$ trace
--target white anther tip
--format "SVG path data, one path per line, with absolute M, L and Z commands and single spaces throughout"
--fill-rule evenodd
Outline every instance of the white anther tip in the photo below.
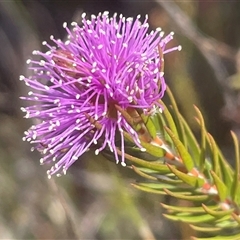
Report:
M 63 28 L 66 28 L 67 27 L 67 23 L 65 21 L 63 24 Z

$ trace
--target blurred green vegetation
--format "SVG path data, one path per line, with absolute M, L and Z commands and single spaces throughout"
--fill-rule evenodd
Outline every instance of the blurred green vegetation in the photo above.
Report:
M 25 94 L 29 90 L 17 79 L 20 74 L 26 75 L 30 74 L 25 63 L 34 49 L 42 49 L 41 42 L 52 36 L 64 38 L 62 23 L 77 20 L 82 11 L 96 14 L 100 11 L 118 12 L 128 16 L 135 16 L 139 14 L 149 14 L 149 20 L 152 28 L 160 27 L 166 32 L 175 31 L 175 39 L 172 44 L 183 46 L 183 51 L 166 55 L 165 68 L 165 74 L 167 82 L 174 93 L 182 112 L 194 130 L 195 127 L 193 103 L 199 106 L 207 121 L 207 128 L 217 140 L 223 150 L 231 157 L 230 138 L 229 130 L 233 129 L 239 135 L 240 118 L 239 83 L 239 58 L 238 49 L 240 45 L 240 1 L 135 1 L 90 1 L 86 0 L 78 1 L 43 1 L 39 0 L 23 1 L 15 1 L 0 1 L 0 165 L 0 238 L 6 239 L 186 239 L 192 234 L 185 225 L 172 223 L 162 217 L 162 209 L 159 203 L 163 201 L 168 203 L 168 198 L 145 194 L 132 188 L 130 184 L 139 178 L 132 171 L 88 153 L 76 162 L 64 177 L 48 180 L 45 172 L 48 166 L 40 166 L 38 161 L 40 157 L 38 153 L 31 153 L 29 145 L 21 140 L 23 133 L 32 123 L 23 118 L 18 108 L 25 103 L 19 101 L 19 96 Z

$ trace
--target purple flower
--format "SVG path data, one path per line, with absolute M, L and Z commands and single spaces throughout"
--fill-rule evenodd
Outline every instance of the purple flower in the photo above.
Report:
M 120 109 L 122 109 L 130 114 L 135 109 L 142 109 L 145 113 L 160 107 L 157 101 L 162 98 L 166 87 L 163 75 L 163 55 L 174 50 L 180 50 L 180 46 L 165 50 L 166 45 L 172 38 L 172 33 L 163 38 L 163 32 L 159 29 L 148 34 L 149 27 L 146 16 L 145 21 L 141 24 L 138 16 L 136 20 L 115 15 L 111 19 L 106 11 L 88 20 L 82 14 L 82 24 L 72 23 L 72 28 L 68 28 L 66 23 L 62 24 L 68 34 L 68 40 L 64 42 L 50 37 L 55 46 L 51 46 L 46 42 L 42 43 L 49 49 L 47 52 L 33 51 L 33 55 L 39 55 L 42 60 L 31 60 L 27 61 L 33 71 L 33 75 L 29 77 L 20 76 L 20 80 L 24 80 L 26 84 L 34 90 L 28 93 L 29 96 L 21 99 L 32 101 L 32 105 L 22 109 L 26 114 L 25 118 L 35 118 L 39 121 L 26 132 L 24 139 L 34 144 L 37 149 L 43 153 L 40 163 L 55 163 L 47 173 L 50 178 L 53 173 L 63 173 L 84 153 L 91 147 L 95 149 L 96 155 L 106 148 L 113 152 L 117 163 L 119 162 L 116 144 L 116 133 L 120 134 L 121 144 L 120 149 L 124 154 L 124 140 L 123 131 L 129 132 L 137 147 L 144 151 L 142 147 L 137 133 L 124 117 Z M 125 165 L 123 154 L 121 160 L 122 165 Z

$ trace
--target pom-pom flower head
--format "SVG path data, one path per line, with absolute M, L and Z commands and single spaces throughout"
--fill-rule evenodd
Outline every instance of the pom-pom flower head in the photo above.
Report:
M 144 151 L 140 143 L 139 136 L 132 126 L 124 117 L 121 110 L 131 113 L 134 109 L 140 109 L 146 113 L 160 107 L 157 101 L 163 96 L 166 87 L 163 75 L 163 55 L 174 50 L 179 50 L 179 46 L 166 50 L 166 45 L 172 38 L 172 33 L 163 38 L 163 33 L 158 29 L 148 34 L 149 26 L 146 19 L 141 25 L 138 17 L 134 19 L 116 15 L 109 17 L 107 11 L 88 20 L 83 13 L 81 26 L 73 22 L 70 29 L 65 22 L 63 26 L 68 34 L 68 40 L 64 42 L 60 40 L 55 40 L 53 36 L 49 37 L 56 46 L 52 46 L 46 42 L 42 43 L 49 48 L 47 52 L 33 51 L 33 55 L 39 55 L 42 60 L 28 60 L 27 62 L 33 70 L 33 75 L 29 77 L 20 76 L 20 80 L 24 80 L 27 85 L 33 89 L 23 99 L 33 101 L 33 105 L 22 109 L 26 114 L 25 118 L 36 118 L 40 121 L 26 132 L 24 139 L 34 144 L 36 148 L 43 153 L 40 163 L 55 163 L 48 172 L 49 177 L 55 173 L 63 173 L 84 153 L 90 148 L 94 147 L 96 155 L 106 148 L 112 152 L 117 162 L 119 162 L 119 157 L 117 153 L 116 138 L 116 133 L 120 136 L 121 142 L 120 150 L 124 153 L 124 131 L 129 133 L 137 147 Z M 125 165 L 123 153 L 120 162 Z

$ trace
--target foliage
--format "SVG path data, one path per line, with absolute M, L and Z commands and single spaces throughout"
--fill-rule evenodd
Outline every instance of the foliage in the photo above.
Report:
M 170 103 L 168 107 L 162 102 L 161 103 L 164 107 L 163 113 L 156 112 L 147 117 L 138 111 L 142 121 L 134 121 L 133 125 L 140 135 L 141 143 L 146 150 L 143 154 L 140 150 L 133 146 L 128 147 L 128 153 L 125 153 L 125 157 L 128 161 L 128 165 L 144 179 L 140 182 L 134 183 L 133 186 L 140 190 L 150 193 L 164 195 L 168 195 L 175 199 L 187 201 L 189 202 L 187 207 L 179 206 L 178 201 L 172 201 L 172 205 L 161 204 L 166 211 L 165 217 L 171 220 L 185 222 L 200 235 L 206 238 L 199 238 L 193 237 L 193 239 L 240 239 L 240 184 L 239 173 L 240 169 L 239 162 L 239 143 L 235 134 L 231 132 L 235 149 L 235 167 L 233 170 L 223 155 L 212 136 L 206 130 L 203 117 L 199 109 L 195 106 L 196 116 L 196 120 L 199 125 L 201 139 L 198 143 L 193 133 L 179 111 L 173 96 L 168 87 L 167 92 Z M 129 134 L 125 132 L 126 141 L 131 142 Z M 121 156 L 121 150 L 117 151 Z

